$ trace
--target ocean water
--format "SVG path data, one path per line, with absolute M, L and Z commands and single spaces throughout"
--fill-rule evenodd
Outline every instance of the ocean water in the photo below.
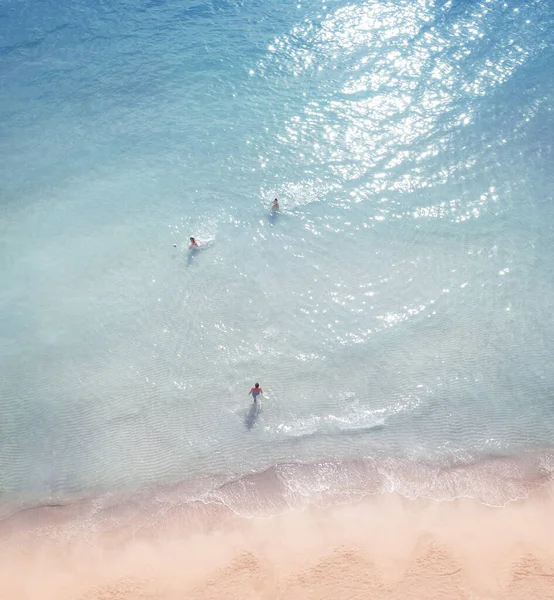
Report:
M 495 505 L 520 497 L 554 471 L 554 212 L 553 203 L 554 9 L 549 1 L 315 0 L 139 0 L 132 2 L 0 0 L 0 498 L 2 515 L 24 507 L 96 499 L 95 507 L 130 494 L 152 503 L 221 502 L 244 514 L 270 514 L 298 502 L 335 502 L 384 490 L 443 499 L 467 495 Z M 261 406 L 253 406 L 247 392 L 257 380 L 265 390 Z M 198 252 L 187 251 L 191 234 L 204 244 Z M 282 211 L 271 215 L 268 205 L 278 196 Z

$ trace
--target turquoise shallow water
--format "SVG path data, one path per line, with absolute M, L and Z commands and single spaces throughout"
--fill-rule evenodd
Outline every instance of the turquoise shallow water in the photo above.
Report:
M 236 2 L 44 3 L 0 2 L 0 257 L 2 284 L 0 291 L 0 486 L 6 506 L 31 505 L 175 484 L 192 486 L 181 498 L 204 497 L 231 480 L 233 497 L 244 493 L 250 478 L 266 472 L 266 486 L 307 498 L 386 488 L 439 498 L 470 494 L 496 503 L 525 494 L 526 482 L 549 477 L 554 423 L 552 359 L 553 354 L 552 53 L 554 14 L 548 2 L 345 2 Z M 266 390 L 261 410 L 253 411 L 247 393 L 255 380 Z M 190 234 L 208 244 L 193 256 L 186 248 Z M 267 207 L 278 195 L 282 212 L 271 216 Z M 464 474 L 471 465 L 480 465 L 477 479 Z M 437 474 L 448 470 L 448 479 L 437 485 Z

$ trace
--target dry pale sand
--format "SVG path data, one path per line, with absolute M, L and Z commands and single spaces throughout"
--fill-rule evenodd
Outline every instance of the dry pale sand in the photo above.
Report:
M 50 600 L 130 600 L 285 599 L 290 600 L 323 599 L 350 600 L 370 598 L 379 599 L 554 599 L 554 488 L 547 486 L 533 493 L 531 498 L 500 508 L 488 508 L 469 500 L 450 502 L 410 501 L 390 493 L 350 506 L 292 512 L 268 520 L 226 519 L 207 527 L 191 526 L 191 520 L 173 512 L 147 529 L 135 531 L 128 526 L 111 533 L 78 535 L 61 540 L 62 523 L 37 530 L 34 524 L 23 535 L 6 526 L 0 536 L 0 599 L 5 600 L 31 599 Z M 39 541 L 47 530 L 49 541 Z

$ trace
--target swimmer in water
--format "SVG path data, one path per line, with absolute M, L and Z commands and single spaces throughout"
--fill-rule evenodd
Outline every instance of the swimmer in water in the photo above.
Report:
M 271 208 L 272 211 L 274 212 L 278 212 L 279 210 L 279 203 L 277 198 L 275 198 L 272 203 Z
M 254 402 L 257 402 L 257 396 L 264 393 L 263 392 L 263 391 L 259 384 L 260 383 L 255 383 L 254 387 L 252 387 L 249 393 L 253 398 Z
M 195 239 L 194 237 L 190 237 L 190 242 L 189 249 L 198 248 L 199 246 L 199 245 Z

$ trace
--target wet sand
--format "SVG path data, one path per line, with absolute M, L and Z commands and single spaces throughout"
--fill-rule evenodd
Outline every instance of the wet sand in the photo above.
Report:
M 534 491 L 528 499 L 512 502 L 502 508 L 484 506 L 470 499 L 445 502 L 406 499 L 394 494 L 383 494 L 355 504 L 287 512 L 269 519 L 246 519 L 221 511 L 206 511 L 200 506 L 188 511 L 171 510 L 147 527 L 136 528 L 131 521 L 110 531 L 88 531 L 64 524 L 63 509 L 47 508 L 38 515 L 30 510 L 3 521 L 0 536 L 0 598 L 54 600 L 160 600 L 255 599 L 322 600 L 451 598 L 472 600 L 554 598 L 554 487 L 550 484 Z

